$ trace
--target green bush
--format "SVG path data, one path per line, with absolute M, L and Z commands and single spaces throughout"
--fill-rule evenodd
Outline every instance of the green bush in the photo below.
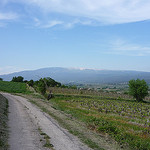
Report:
M 133 96 L 138 102 L 140 101 L 144 101 L 143 100 L 148 94 L 148 86 L 146 82 L 144 81 L 146 80 L 142 80 L 138 79 L 136 80 L 130 80 L 129 83 L 129 94 Z
M 12 78 L 12 82 L 23 82 L 23 79 L 25 79 L 21 76 L 17 76 L 19 77 L 14 77 Z
M 43 80 L 41 78 L 38 83 L 38 89 L 43 96 L 46 92 L 46 86 Z

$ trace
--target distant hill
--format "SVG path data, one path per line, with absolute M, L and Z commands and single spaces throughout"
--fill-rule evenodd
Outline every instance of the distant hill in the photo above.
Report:
M 150 83 L 150 72 L 131 71 L 121 71 L 103 70 L 99 70 L 85 69 L 79 70 L 81 69 L 73 69 L 56 67 L 52 67 L 50 68 L 44 68 L 36 70 L 29 71 L 25 71 L 17 72 L 5 75 L 0 75 L 0 78 L 3 78 L 3 80 L 8 81 L 13 80 L 11 79 L 15 76 L 23 76 L 25 80 L 29 80 L 34 79 L 32 80 L 37 80 L 40 78 L 46 77 L 50 77 L 57 81 L 58 81 L 64 84 L 67 83 L 87 84 L 95 84 L 114 83 L 122 83 L 127 82 L 132 79 L 137 79 L 137 78 L 146 80 L 146 82 Z

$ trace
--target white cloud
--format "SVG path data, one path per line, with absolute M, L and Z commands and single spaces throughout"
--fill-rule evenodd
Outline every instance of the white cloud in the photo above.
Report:
M 18 15 L 14 13 L 1 13 L 0 11 L 0 20 L 3 20 L 1 21 L 6 20 L 14 20 L 18 18 Z
M 100 0 L 68 0 L 70 1 L 62 0 L 29 0 L 23 1 L 23 0 L 21 1 L 27 4 L 38 7 L 45 13 L 49 13 L 54 12 L 64 14 L 71 16 L 78 17 L 90 18 L 91 19 L 96 20 L 102 23 L 109 24 L 123 23 L 141 21 L 150 19 L 150 1 L 148 0 Z
M 4 67 L 0 67 L 0 75 L 7 74 L 15 72 L 18 72 L 24 70 L 24 69 L 12 66 L 6 66 Z
M 37 18 L 34 18 L 35 26 L 41 28 L 51 28 L 55 26 L 63 24 L 63 22 L 58 20 L 51 20 L 46 22 L 41 20 Z
M 4 13 L 0 12 L 0 29 L 2 27 L 6 27 L 8 23 L 8 22 L 17 20 L 19 17 L 16 13 Z
M 137 56 L 145 56 L 150 55 L 150 46 L 143 46 L 136 44 L 130 43 L 126 41 L 119 39 L 116 40 L 110 43 L 109 47 L 110 51 L 109 49 L 108 53 L 122 55 Z
M 54 26 L 63 24 L 63 22 L 61 21 L 55 20 L 51 20 L 53 21 L 49 21 L 47 24 L 40 26 L 43 28 L 49 28 L 54 27 Z
M 50 28 L 54 27 L 58 25 L 62 25 L 65 29 L 68 29 L 73 27 L 78 24 L 87 25 L 91 25 L 92 23 L 92 21 L 90 20 L 77 19 L 63 20 L 64 21 L 60 20 L 52 20 L 54 19 L 48 20 L 43 20 L 42 18 L 38 19 L 40 18 L 33 18 L 34 22 L 34 26 L 38 27 L 39 28 Z
M 71 28 L 78 24 L 85 25 L 92 25 L 92 21 L 90 20 L 83 20 L 79 19 L 75 19 L 73 20 L 72 20 L 68 22 L 66 22 L 68 21 L 64 22 L 64 27 L 68 29 L 69 28 Z M 93 24 L 94 24 L 94 23 L 93 22 Z
M 22 6 L 26 8 L 26 12 L 30 7 L 31 15 L 32 15 L 33 11 L 36 18 L 38 14 L 34 12 L 40 12 L 38 13 L 44 15 L 49 16 L 53 16 L 53 14 L 57 14 L 54 16 L 57 18 L 53 18 L 53 20 L 61 20 L 65 18 L 65 16 L 69 16 L 75 19 L 77 18 L 90 20 L 95 21 L 102 24 L 116 24 L 134 22 L 146 20 L 150 20 L 150 0 L 68 0 L 70 1 L 64 0 L 1 0 L 0 4 L 2 3 L 4 6 L 13 4 L 22 4 Z M 68 27 L 77 24 L 70 20 L 69 19 L 67 23 L 64 20 L 62 21 L 66 23 L 66 27 L 68 22 Z M 1 18 L 14 18 L 15 16 L 8 15 L 1 16 Z M 55 16 L 61 16 L 62 14 L 62 19 L 60 19 Z M 49 26 L 53 26 L 53 23 L 50 23 Z M 27 13 L 29 16 L 27 17 L 30 17 L 29 12 Z M 47 16 L 47 20 L 50 20 L 49 19 Z M 82 22 L 77 22 L 80 23 Z M 59 23 L 62 24 L 64 23 Z
M 34 20 L 35 24 L 36 27 L 37 25 L 37 27 L 41 25 L 41 21 L 37 18 L 32 19 Z

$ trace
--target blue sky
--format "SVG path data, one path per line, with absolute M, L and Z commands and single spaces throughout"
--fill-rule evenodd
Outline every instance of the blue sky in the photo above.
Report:
M 4 74 L 17 71 L 39 69 L 37 68 L 53 67 L 84 68 L 117 70 L 127 70 L 150 71 L 150 4 L 150 0 L 100 0 L 53 0 L 0 0 L 0 55 L 1 53 L 0 62 L 0 74 Z

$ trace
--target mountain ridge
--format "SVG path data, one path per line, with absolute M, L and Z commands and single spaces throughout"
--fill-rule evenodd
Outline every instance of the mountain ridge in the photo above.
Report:
M 0 75 L 0 78 L 3 78 L 3 80 L 8 81 L 9 81 L 15 76 L 23 76 L 25 80 L 29 80 L 34 79 L 32 80 L 37 80 L 40 78 L 46 77 L 50 77 L 57 81 L 58 81 L 64 84 L 70 83 L 81 84 L 79 83 L 86 84 L 94 84 L 113 83 L 120 83 L 127 82 L 132 79 L 137 79 L 137 78 L 141 79 L 145 79 L 149 84 L 150 82 L 150 72 L 136 71 L 128 70 L 130 71 L 122 70 L 107 70 L 89 69 L 66 68 L 58 67 L 50 67 L 48 68 L 42 68 L 35 70 L 29 70 L 11 73 L 10 74 Z

